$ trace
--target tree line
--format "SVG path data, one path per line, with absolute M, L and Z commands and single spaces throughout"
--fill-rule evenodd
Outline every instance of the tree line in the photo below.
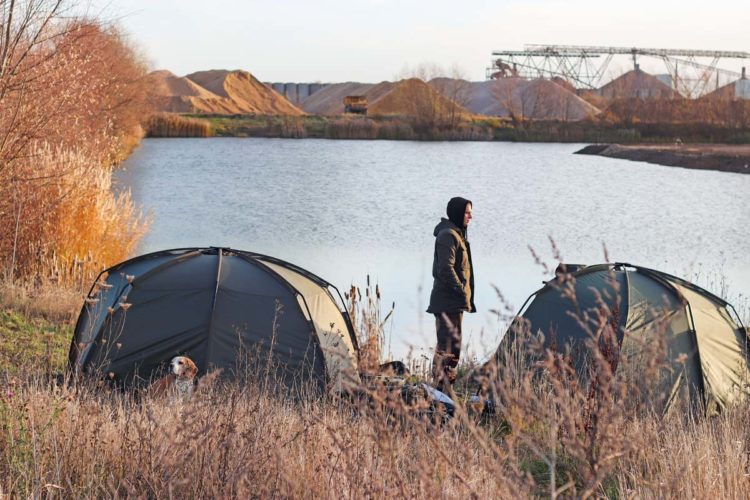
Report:
M 146 224 L 127 193 L 114 194 L 111 188 L 112 167 L 129 153 L 142 137 L 141 118 L 149 108 L 144 79 L 146 66 L 118 29 L 102 21 L 73 16 L 75 5 L 61 0 L 0 0 L 0 270 L 6 283 L 31 278 L 35 280 L 48 279 L 69 283 L 123 258 L 132 251 Z

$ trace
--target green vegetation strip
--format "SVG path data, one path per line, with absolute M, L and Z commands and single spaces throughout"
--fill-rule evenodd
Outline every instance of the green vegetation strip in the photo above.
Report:
M 0 373 L 16 374 L 25 371 L 57 373 L 64 369 L 73 329 L 72 325 L 55 323 L 42 319 L 30 319 L 12 311 L 0 311 Z
M 499 117 L 479 117 L 449 125 L 422 120 L 408 116 L 363 116 L 347 114 L 336 116 L 274 116 L 243 114 L 230 115 L 218 114 L 183 114 L 163 113 L 146 128 L 149 137 L 246 137 L 293 138 L 420 140 L 592 143 L 642 144 L 673 144 L 678 137 L 684 144 L 750 144 L 750 131 L 745 127 L 732 127 L 721 124 L 699 123 L 611 123 L 596 119 L 578 121 L 534 120 L 516 120 Z

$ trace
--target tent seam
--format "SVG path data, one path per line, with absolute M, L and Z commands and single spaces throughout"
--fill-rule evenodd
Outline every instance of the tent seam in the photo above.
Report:
M 209 320 L 207 336 L 206 341 L 207 341 L 206 360 L 206 368 L 208 368 L 208 364 L 211 359 L 213 347 L 212 339 L 213 335 L 213 326 L 218 293 L 220 286 L 220 280 L 222 265 L 223 249 L 219 249 L 217 253 L 218 259 L 216 277 L 216 284 L 213 297 Z

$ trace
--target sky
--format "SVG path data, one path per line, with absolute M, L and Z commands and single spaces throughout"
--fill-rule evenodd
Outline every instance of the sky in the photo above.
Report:
M 564 44 L 750 51 L 750 2 L 746 1 L 578 0 L 553 1 L 549 0 L 501 1 L 467 0 L 348 0 L 90 0 L 86 7 L 96 16 L 118 23 L 144 55 L 152 69 L 167 69 L 178 75 L 209 69 L 244 69 L 264 81 L 295 82 L 333 82 L 350 81 L 375 82 L 403 77 L 420 65 L 435 65 L 445 68 L 457 68 L 466 79 L 483 80 L 493 50 L 522 49 L 524 44 Z M 739 71 L 740 62 L 729 62 L 728 69 Z M 614 61 L 613 70 L 629 63 Z

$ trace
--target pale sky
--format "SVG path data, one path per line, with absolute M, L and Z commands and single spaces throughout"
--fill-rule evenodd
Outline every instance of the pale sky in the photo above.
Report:
M 434 63 L 444 67 L 458 66 L 469 80 L 483 80 L 493 49 L 522 49 L 525 43 L 595 45 L 750 51 L 750 1 L 573 0 L 479 1 L 433 0 L 287 0 L 267 1 L 245 0 L 90 0 L 93 11 L 108 19 L 116 19 L 148 59 L 152 69 L 167 69 L 179 75 L 207 69 L 245 69 L 264 81 L 299 82 L 383 81 L 403 75 L 405 68 Z M 723 61 L 727 69 L 739 71 L 740 62 Z

